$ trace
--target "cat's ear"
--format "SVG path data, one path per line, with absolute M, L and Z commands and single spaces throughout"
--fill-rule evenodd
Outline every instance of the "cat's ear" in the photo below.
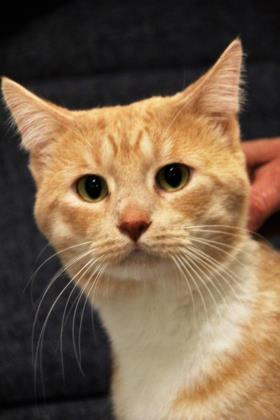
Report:
M 223 120 L 239 112 L 243 99 L 241 88 L 242 53 L 242 46 L 240 40 L 236 39 L 231 43 L 211 69 L 199 79 L 184 91 L 175 96 L 176 100 L 185 104 L 186 108 L 190 107 L 192 111 L 204 115 L 214 116 Z
M 38 97 L 17 83 L 7 78 L 2 78 L 2 90 L 4 99 L 12 117 L 11 121 L 15 123 L 22 139 L 22 146 L 28 151 L 35 154 L 42 152 L 47 144 L 61 132 L 69 125 L 71 118 L 71 112 L 65 109 L 52 104 Z

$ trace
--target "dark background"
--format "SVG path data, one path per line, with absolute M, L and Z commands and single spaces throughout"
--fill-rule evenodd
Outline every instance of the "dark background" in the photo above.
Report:
M 280 83 L 280 2 L 264 1 L 170 1 L 82 1 L 49 1 L 39 9 L 26 2 L 17 5 L 13 2 L 2 8 L 0 30 L 0 75 L 9 76 L 42 96 L 73 109 L 124 103 L 157 94 L 175 93 L 197 77 L 216 60 L 219 55 L 236 36 L 241 36 L 246 54 L 247 106 L 241 117 L 243 138 L 279 135 Z M 80 305 L 74 321 L 72 312 L 64 328 L 64 377 L 63 381 L 59 335 L 63 312 L 69 292 L 65 292 L 59 300 L 47 325 L 42 354 L 42 368 L 35 370 L 38 391 L 34 391 L 34 373 L 31 354 L 32 325 L 36 307 L 47 285 L 60 265 L 54 258 L 44 265 L 33 282 L 33 289 L 26 287 L 35 268 L 52 253 L 38 232 L 32 218 L 34 187 L 27 169 L 27 156 L 18 149 L 19 140 L 6 125 L 7 114 L 1 105 L 0 118 L 0 420 L 57 420 L 110 419 L 109 385 L 110 371 L 110 358 L 108 341 L 94 313 L 93 321 L 91 309 L 86 304 L 81 339 L 83 375 L 79 369 L 73 349 L 72 321 L 76 330 L 76 342 L 84 300 Z M 48 311 L 58 294 L 67 283 L 66 277 L 60 277 L 46 295 L 35 331 L 37 339 Z

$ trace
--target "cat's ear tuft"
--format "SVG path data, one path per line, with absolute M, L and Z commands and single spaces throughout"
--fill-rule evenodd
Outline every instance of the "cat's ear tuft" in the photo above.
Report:
M 223 53 L 218 60 L 210 70 L 183 92 L 179 94 L 194 110 L 201 114 L 212 115 L 219 117 L 223 119 L 238 113 L 243 102 L 243 97 L 241 89 L 242 82 L 241 78 L 242 70 L 242 61 L 243 55 L 241 41 L 236 38 Z
M 28 151 L 32 153 L 36 153 L 43 149 L 46 144 L 53 138 L 57 136 L 67 125 L 70 121 L 70 111 L 65 110 L 42 99 L 32 93 L 17 83 L 5 77 L 2 80 L 2 90 L 4 100 L 11 114 L 11 120 L 16 126 L 22 138 L 22 146 Z

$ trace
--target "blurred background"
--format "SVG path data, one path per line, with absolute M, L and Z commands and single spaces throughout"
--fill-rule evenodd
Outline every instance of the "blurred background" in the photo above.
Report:
M 171 2 L 142 0 L 141 2 L 123 1 L 58 0 L 45 2 L 37 7 L 26 2 L 5 4 L 0 25 L 0 75 L 5 75 L 21 83 L 41 96 L 73 109 L 126 103 L 157 94 L 171 94 L 182 89 L 209 67 L 236 36 L 241 37 L 245 51 L 247 105 L 241 117 L 242 137 L 247 139 L 280 135 L 280 2 L 248 0 L 244 2 L 175 0 Z M 36 229 L 32 214 L 35 190 L 27 167 L 27 156 L 18 150 L 19 139 L 7 126 L 7 111 L 1 105 L 0 110 L 0 379 L 0 418 L 4 420 L 84 420 L 111 419 L 109 391 L 110 371 L 110 345 L 96 315 L 82 298 L 74 311 L 79 296 L 77 291 L 73 292 L 67 308 L 71 309 L 64 326 L 62 347 L 59 342 L 63 313 L 70 291 L 62 294 L 47 322 L 36 370 L 32 362 L 32 326 L 36 309 L 49 282 L 60 266 L 55 258 L 49 260 L 40 270 L 30 284 L 31 273 L 53 253 Z M 68 281 L 61 275 L 45 295 L 34 330 L 35 346 L 49 309 Z M 78 345 L 81 326 L 81 362 L 76 360 L 75 349 Z M 272 226 L 280 222 L 277 214 Z M 82 325 L 79 320 L 84 313 Z

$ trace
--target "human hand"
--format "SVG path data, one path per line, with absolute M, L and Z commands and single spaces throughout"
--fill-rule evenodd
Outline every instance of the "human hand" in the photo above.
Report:
M 242 146 L 247 162 L 247 167 L 251 182 L 250 203 L 248 229 L 255 232 L 272 214 L 280 210 L 280 137 L 277 138 L 256 140 L 244 142 Z

